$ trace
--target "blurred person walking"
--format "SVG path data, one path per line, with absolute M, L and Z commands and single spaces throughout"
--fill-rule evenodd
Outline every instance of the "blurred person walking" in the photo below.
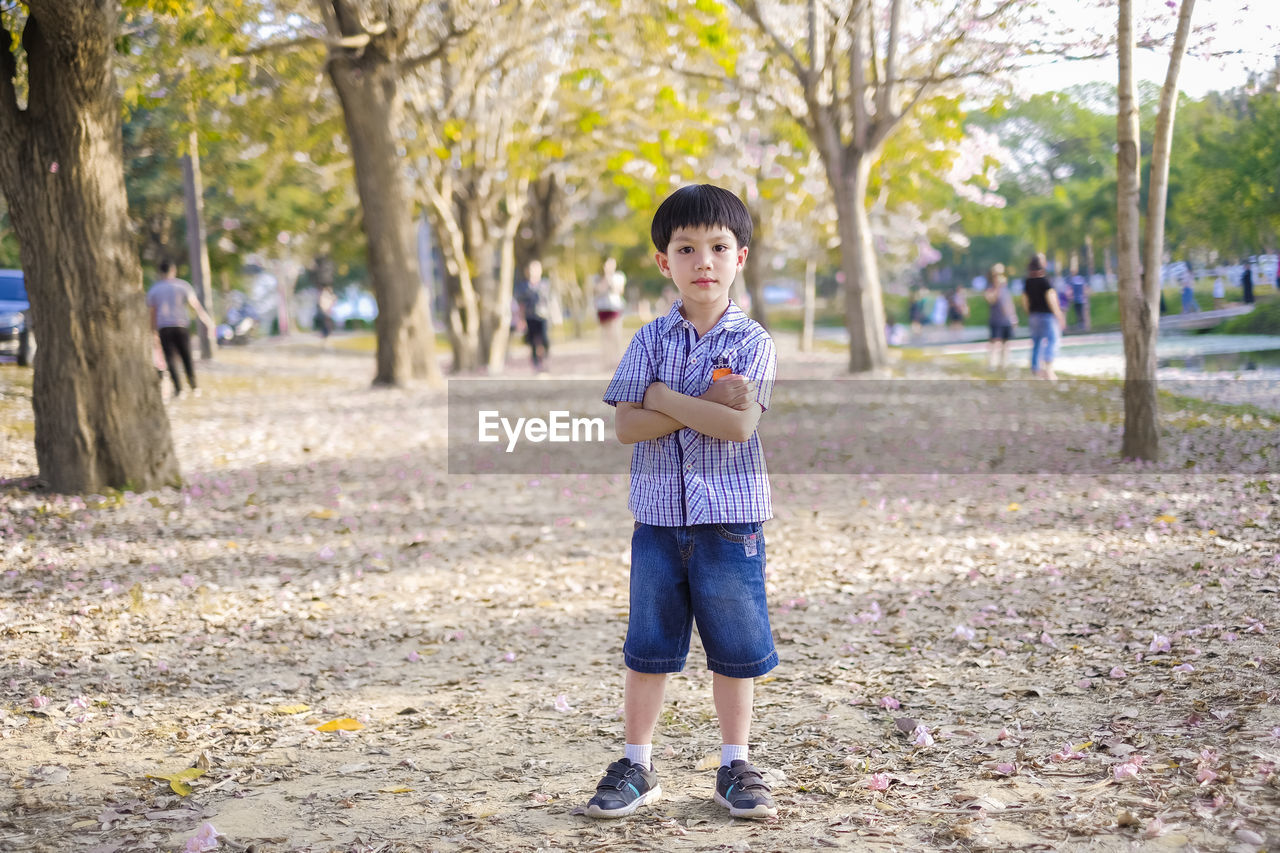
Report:
M 609 256 L 604 263 L 602 271 L 596 278 L 594 288 L 596 310 L 601 332 L 602 352 L 606 367 L 611 370 L 616 367 L 622 351 L 622 317 L 625 304 L 625 295 L 626 275 L 617 270 L 617 261 Z
M 1035 253 L 1028 264 L 1023 296 L 1032 343 L 1031 356 L 1031 370 L 1033 375 L 1046 380 L 1056 380 L 1053 365 L 1059 340 L 1066 326 L 1066 319 L 1060 305 L 1057 292 L 1047 277 L 1046 259 L 1042 253 Z
M 534 259 L 529 262 L 526 268 L 526 276 L 516 285 L 515 296 L 524 320 L 526 342 L 530 346 L 532 364 L 536 372 L 540 372 L 545 369 L 545 361 L 549 353 L 548 319 L 551 296 L 549 282 L 542 277 L 542 266 L 539 260 Z
M 1089 295 L 1090 289 L 1086 277 L 1079 272 L 1079 259 L 1073 255 L 1071 259 L 1067 281 L 1070 291 L 1072 308 L 1074 315 L 1074 326 L 1077 331 L 1086 332 L 1090 330 L 1091 325 Z
M 159 268 L 161 278 L 147 290 L 146 301 L 149 308 L 152 328 L 157 335 L 174 387 L 174 400 L 183 394 L 176 361 L 180 359 L 187 378 L 189 389 L 194 394 L 198 394 L 191 352 L 188 307 L 193 310 L 201 323 L 212 332 L 215 326 L 213 320 L 200 304 L 191 283 L 176 277 L 177 267 L 172 261 L 164 261 Z
M 1008 345 L 1018 321 L 1017 310 L 1009 287 L 1004 265 L 997 263 L 991 267 L 988 277 L 989 285 L 983 294 L 989 305 L 989 326 L 988 369 L 1001 370 L 1005 367 Z

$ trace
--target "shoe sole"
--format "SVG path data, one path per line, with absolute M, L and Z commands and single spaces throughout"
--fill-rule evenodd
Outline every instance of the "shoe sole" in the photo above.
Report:
M 606 810 L 594 805 L 588 805 L 585 814 L 589 817 L 600 819 L 611 819 L 623 817 L 632 814 L 640 807 L 651 804 L 660 799 L 662 792 L 660 785 L 658 785 L 623 808 L 612 810 Z
M 776 806 L 771 807 L 763 804 L 758 804 L 749 809 L 736 808 L 717 791 L 714 796 L 716 803 L 727 808 L 731 817 L 755 819 L 767 818 L 776 816 L 777 812 Z

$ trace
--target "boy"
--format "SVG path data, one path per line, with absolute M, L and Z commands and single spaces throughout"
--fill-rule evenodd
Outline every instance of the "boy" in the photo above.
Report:
M 651 737 L 662 707 L 667 674 L 683 669 L 695 618 L 714 678 L 713 696 L 722 736 L 721 764 L 713 799 L 736 817 L 764 818 L 776 815 L 776 807 L 761 773 L 747 761 L 754 679 L 777 665 L 765 598 L 763 522 L 772 516 L 768 482 L 756 426 L 768 403 L 776 370 L 776 351 L 769 335 L 729 300 L 730 287 L 746 259 L 753 226 L 744 204 L 730 192 L 710 185 L 683 187 L 665 200 L 655 214 L 651 231 L 660 273 L 672 280 L 681 297 L 666 315 L 644 326 L 632 340 L 603 399 L 616 406 L 615 431 L 621 442 L 633 444 L 629 505 L 637 521 L 632 541 L 629 624 L 624 650 L 626 669 L 624 700 L 625 756 L 610 765 L 587 809 L 589 817 L 618 818 L 658 799 L 662 793 L 652 764 Z

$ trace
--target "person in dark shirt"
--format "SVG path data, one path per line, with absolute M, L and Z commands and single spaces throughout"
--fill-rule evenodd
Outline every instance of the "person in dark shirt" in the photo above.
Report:
M 550 289 L 549 282 L 542 277 L 542 266 L 540 261 L 535 259 L 530 261 L 526 269 L 528 275 L 515 287 L 515 298 L 521 310 L 526 329 L 525 338 L 531 349 L 532 363 L 535 371 L 542 371 L 549 351 L 549 340 L 547 327 L 549 316 Z
M 1045 255 L 1038 253 L 1032 256 L 1028 264 L 1023 296 L 1032 343 L 1031 356 L 1031 369 L 1034 376 L 1049 380 L 1056 380 L 1053 365 L 1057 346 L 1067 322 L 1056 292 L 1047 276 Z

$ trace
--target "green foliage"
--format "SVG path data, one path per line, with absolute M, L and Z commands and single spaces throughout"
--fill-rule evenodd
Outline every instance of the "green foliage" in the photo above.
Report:
M 249 53 L 254 24 L 265 6 L 246 0 L 220 0 L 215 4 L 137 2 L 126 7 L 120 62 L 125 111 L 123 131 L 127 190 L 143 263 L 153 264 L 165 256 L 186 259 L 182 164 L 193 131 L 200 147 L 210 259 L 216 279 L 237 274 L 247 255 L 289 255 L 305 263 L 320 252 L 332 255 L 340 273 L 361 262 L 363 242 L 358 230 L 340 114 L 328 86 L 316 73 L 324 61 L 323 47 L 313 46 L 256 56 Z
M 1280 299 L 1270 299 L 1266 301 L 1259 301 L 1250 313 L 1232 318 L 1223 324 L 1218 331 L 1230 334 L 1280 335 Z

